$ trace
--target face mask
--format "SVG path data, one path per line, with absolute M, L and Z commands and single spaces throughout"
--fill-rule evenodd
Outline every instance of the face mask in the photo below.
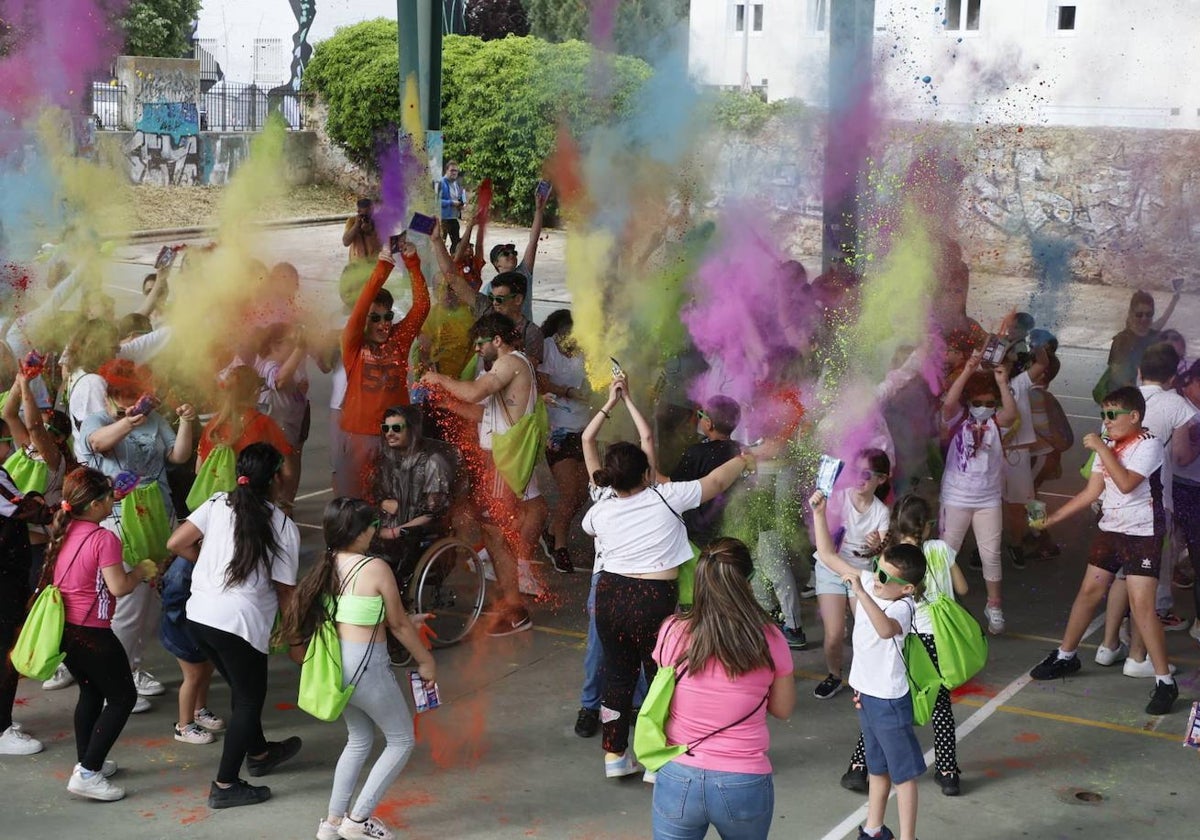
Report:
M 976 423 L 981 423 L 991 418 L 995 412 L 994 408 L 983 406 L 977 407 L 973 406 L 969 410 L 971 416 Z

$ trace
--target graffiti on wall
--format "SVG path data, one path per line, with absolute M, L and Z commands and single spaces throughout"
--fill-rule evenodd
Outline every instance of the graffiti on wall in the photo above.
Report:
M 211 135 L 201 138 L 201 157 L 202 163 L 201 180 L 204 185 L 220 186 L 227 184 L 234 173 L 249 156 L 249 138 L 245 136 Z
M 150 104 L 174 102 L 195 102 L 199 91 L 199 79 L 197 74 L 184 69 L 144 70 L 137 69 L 135 73 L 137 81 L 130 92 L 133 98 L 135 109 Z
M 136 184 L 173 185 L 191 186 L 200 183 L 201 169 L 198 110 L 193 102 L 168 102 L 164 103 L 143 103 L 142 114 L 126 150 L 131 180 Z

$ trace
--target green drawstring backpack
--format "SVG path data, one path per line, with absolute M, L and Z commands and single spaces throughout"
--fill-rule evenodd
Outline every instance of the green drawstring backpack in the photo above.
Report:
M 187 509 L 194 511 L 217 492 L 232 492 L 236 487 L 236 454 L 231 446 L 221 445 L 215 447 L 201 465 L 186 500 Z
M 913 723 L 921 727 L 929 722 L 939 691 L 942 686 L 942 677 L 917 633 L 911 631 L 906 637 L 902 648 L 896 643 L 902 654 L 913 708 Z
M 48 466 L 43 460 L 31 457 L 24 447 L 19 447 L 4 461 L 3 468 L 8 474 L 17 488 L 23 493 L 45 493 L 49 483 L 50 473 Z
M 933 633 L 938 660 L 937 669 L 940 673 L 941 682 L 947 689 L 952 690 L 964 684 L 982 670 L 987 661 L 989 649 L 987 639 L 981 626 L 968 611 L 951 598 L 943 594 L 926 602 L 933 625 Z
M 521 417 L 505 431 L 494 433 L 492 437 L 492 455 L 497 470 L 513 493 L 519 497 L 523 496 L 531 478 L 538 460 L 542 459 L 549 433 L 549 425 L 545 403 L 538 398 L 532 412 Z
M 65 654 L 61 652 L 61 643 L 65 620 L 65 610 L 60 590 L 52 584 L 42 590 L 34 603 L 11 652 L 12 665 L 20 674 L 38 681 L 48 680 L 65 659 Z

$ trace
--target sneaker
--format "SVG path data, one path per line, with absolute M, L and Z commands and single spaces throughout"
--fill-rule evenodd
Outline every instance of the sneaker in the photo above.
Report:
M 339 840 L 339 826 L 335 826 L 326 819 L 321 819 L 316 833 L 316 840 Z
M 884 824 L 879 834 L 873 836 L 869 834 L 860 825 L 858 837 L 858 840 L 895 840 L 893 833 Z
M 1198 642 L 1200 642 L 1200 618 L 1195 622 L 1194 622 L 1188 632 L 1191 637 Z
M 226 727 L 225 721 L 214 714 L 205 706 L 194 712 L 194 722 L 205 729 L 211 732 L 218 732 L 223 731 Z
M 1152 678 L 1156 676 L 1154 667 L 1152 662 L 1147 655 L 1142 661 L 1137 661 L 1130 658 L 1126 658 L 1123 666 L 1123 674 L 1128 677 L 1135 678 Z M 1169 668 L 1172 675 L 1177 672 L 1176 666 L 1170 664 Z
M 1164 715 L 1170 713 L 1173 705 L 1179 695 L 1178 685 L 1173 682 L 1167 683 L 1157 681 L 1151 694 L 1151 698 L 1145 709 L 1146 713 L 1150 715 Z
M 985 606 L 984 612 L 987 622 L 987 629 L 990 634 L 995 635 L 1001 635 L 1005 630 L 1006 625 L 1002 608 L 998 606 L 990 606 Z
M 1020 546 L 1009 546 L 1006 550 L 1011 564 L 1015 569 L 1022 570 L 1026 569 L 1026 557 L 1024 549 Z
M 116 801 L 125 797 L 125 791 L 121 788 L 110 783 L 102 772 L 95 772 L 87 777 L 83 776 L 87 772 L 77 765 L 68 782 L 67 789 L 72 794 L 99 801 Z
M 947 774 L 936 772 L 934 776 L 944 796 L 959 796 L 961 792 L 959 773 L 955 772 Z
M 292 736 L 280 742 L 267 742 L 267 755 L 259 760 L 247 755 L 246 764 L 248 774 L 253 777 L 260 777 L 268 774 L 278 765 L 294 757 L 302 747 L 302 739 L 296 736 Z
M 1111 649 L 1101 644 L 1098 648 L 1095 657 L 1095 662 L 1099 665 L 1106 667 L 1111 666 L 1128 657 L 1128 646 L 1123 643 L 1119 643 L 1117 649 Z
M 267 801 L 271 796 L 271 791 L 269 787 L 251 785 L 240 778 L 228 788 L 220 788 L 215 781 L 211 783 L 207 806 L 214 809 L 223 809 L 258 804 Z
M 555 539 L 549 530 L 543 530 L 539 538 L 539 544 L 547 559 L 553 562 L 556 545 Z
M 134 706 L 131 711 L 132 714 L 141 714 L 151 710 L 152 706 L 148 699 L 146 697 L 139 695 L 136 700 Z
M 523 607 L 517 607 L 506 610 L 502 610 L 496 617 L 486 634 L 492 637 L 501 637 L 515 634 L 526 631 L 532 628 L 532 621 L 528 610 Z
M 618 759 L 605 758 L 605 778 L 621 778 L 641 772 L 645 769 L 635 761 L 631 751 L 627 749 Z
M 114 760 L 105 759 L 102 764 L 101 775 L 105 778 L 110 778 L 118 771 L 118 765 Z M 73 767 L 73 772 L 83 772 L 82 765 L 78 763 Z
M 1049 653 L 1045 659 L 1030 671 L 1031 678 L 1040 681 L 1044 681 L 1062 678 L 1069 674 L 1075 673 L 1081 669 L 1081 663 L 1077 654 L 1066 659 L 1059 658 L 1058 651 L 1054 650 Z
M 650 784 L 656 784 L 657 775 L 656 771 L 646 770 L 643 774 L 643 782 Z
M 181 729 L 177 724 L 173 727 L 175 740 L 186 743 L 194 744 L 198 745 L 209 744 L 215 740 L 215 735 L 193 722 L 188 724 Z
M 856 767 L 851 765 L 848 769 L 842 776 L 840 780 L 840 786 L 847 790 L 859 793 L 867 793 L 869 788 L 868 774 L 865 767 Z
M 162 683 L 155 679 L 153 675 L 148 672 L 139 669 L 133 673 L 135 687 L 139 695 L 145 697 L 157 696 L 164 694 L 166 689 Z
M 369 838 L 369 840 L 392 840 L 394 834 L 379 818 L 371 817 L 364 822 L 356 822 L 347 816 L 338 827 L 338 836 L 346 840 L 359 840 L 359 838 Z
M 830 673 L 813 691 L 814 697 L 822 700 L 832 698 L 845 686 L 842 679 Z
M 43 690 L 51 691 L 61 689 L 70 686 L 76 681 L 64 664 L 60 664 L 52 677 L 45 681 L 42 685 Z
M 577 717 L 574 729 L 575 734 L 582 738 L 588 738 L 593 737 L 597 734 L 599 727 L 599 710 L 580 708 Z
M 782 632 L 789 649 L 802 651 L 807 648 L 807 640 L 802 628 L 791 628 L 784 625 Z
M 0 735 L 0 755 L 20 756 L 37 754 L 44 750 L 44 745 L 39 741 L 21 730 L 19 726 L 13 724 Z
M 1158 617 L 1162 625 L 1164 631 L 1171 632 L 1184 630 L 1188 628 L 1189 622 L 1185 619 L 1169 611 L 1158 613 Z
M 809 585 L 805 587 L 800 591 L 799 596 L 802 599 L 807 600 L 815 598 L 817 593 L 816 594 L 815 586 Z
M 518 564 L 518 589 L 521 594 L 536 598 L 541 597 L 544 593 L 544 589 L 539 581 L 532 571 L 530 564 L 523 562 Z
M 570 558 L 568 550 L 566 547 L 554 550 L 551 556 L 553 567 L 557 573 L 568 574 L 575 572 L 575 568 Z

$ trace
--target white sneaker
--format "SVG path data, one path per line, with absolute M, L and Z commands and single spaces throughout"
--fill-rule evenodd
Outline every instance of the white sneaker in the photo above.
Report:
M 316 834 L 316 840 L 339 840 L 338 826 L 334 825 L 324 818 L 320 820 Z
M 215 740 L 215 736 L 209 731 L 192 722 L 180 729 L 178 725 L 174 726 L 174 736 L 175 740 L 186 743 L 201 745 L 211 743 Z
M 370 840 L 392 840 L 394 834 L 383 822 L 374 817 L 369 818 L 363 823 L 356 822 L 347 816 L 338 827 L 338 836 L 344 840 L 359 840 L 363 838 Z
M 544 594 L 544 589 L 538 580 L 533 574 L 529 564 L 523 562 L 518 564 L 518 588 L 520 593 L 526 595 L 533 597 L 539 597 Z
M 70 777 L 67 787 L 69 792 L 80 796 L 100 801 L 116 801 L 122 799 L 125 795 L 125 791 L 121 788 L 112 784 L 100 773 L 95 773 L 88 778 L 84 778 L 82 768 L 77 767 Z
M 1122 660 L 1127 658 L 1128 654 L 1128 647 L 1125 643 L 1120 643 L 1116 649 L 1110 649 L 1102 644 L 1099 646 L 1095 655 L 1095 662 L 1099 665 L 1107 667 L 1113 665 Z
M 1123 675 L 1135 678 L 1152 678 L 1156 676 L 1154 667 L 1152 662 L 1147 655 L 1141 662 L 1137 661 L 1131 658 L 1126 658 L 1123 667 Z M 1177 672 L 1176 666 L 1169 665 L 1171 675 Z
M 643 775 L 643 782 L 654 785 L 656 783 L 657 775 L 656 771 L 653 771 L 646 769 Z
M 62 689 L 71 685 L 76 681 L 64 664 L 60 664 L 52 677 L 42 683 L 43 690 L 49 691 Z
M 131 711 L 132 714 L 140 714 L 150 711 L 152 707 L 150 702 L 146 697 L 138 695 L 133 708 Z
M 993 635 L 1002 634 L 1005 630 L 1006 625 L 1002 608 L 991 606 L 985 606 L 984 613 L 988 623 L 987 631 Z
M 0 735 L 0 755 L 24 756 L 40 753 L 44 748 L 42 743 L 21 730 L 18 725 L 13 724 Z
M 611 759 L 605 758 L 605 772 L 606 778 L 620 778 L 638 773 L 645 770 L 634 758 L 631 750 L 627 749 L 623 755 L 617 759 Z
M 1194 621 L 1188 632 L 1191 637 L 1198 642 L 1200 642 L 1200 618 L 1199 620 Z
M 145 697 L 156 696 L 164 694 L 166 689 L 162 683 L 155 679 L 153 675 L 148 672 L 139 669 L 133 673 L 135 687 L 139 695 Z
M 102 765 L 101 774 L 104 778 L 110 778 L 118 771 L 118 766 L 116 762 L 109 759 L 105 759 Z M 77 763 L 73 768 L 73 772 L 81 772 L 83 768 L 81 764 Z
M 226 727 L 225 721 L 214 714 L 206 706 L 194 712 L 194 722 L 205 729 L 211 732 L 218 732 L 223 731 Z

